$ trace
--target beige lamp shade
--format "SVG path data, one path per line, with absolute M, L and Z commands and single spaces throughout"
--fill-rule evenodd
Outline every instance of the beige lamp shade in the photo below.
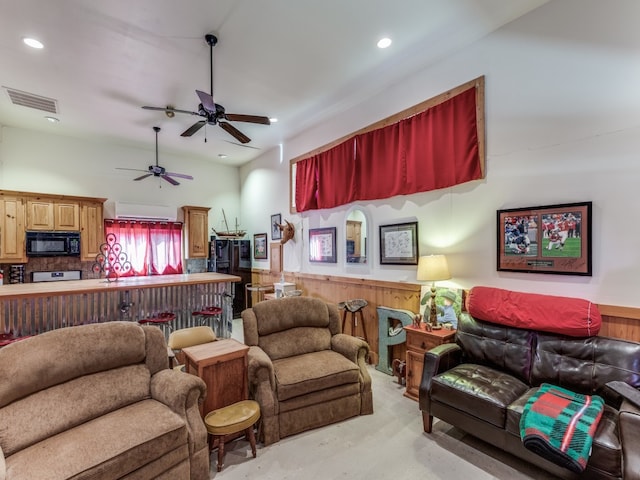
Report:
M 419 259 L 417 271 L 417 280 L 422 281 L 429 281 L 433 282 L 437 281 L 450 279 L 451 277 L 445 255 L 430 255 L 426 256 L 421 256 Z

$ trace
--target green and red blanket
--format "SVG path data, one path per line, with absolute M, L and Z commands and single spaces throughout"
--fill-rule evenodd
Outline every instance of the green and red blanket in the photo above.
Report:
M 590 454 L 594 434 L 604 409 L 604 402 L 602 398 L 595 395 L 591 396 L 579 394 L 550 384 L 542 384 L 537 392 L 531 396 L 525 405 L 520 423 L 520 434 L 525 447 L 552 462 L 577 473 L 581 472 L 585 469 Z

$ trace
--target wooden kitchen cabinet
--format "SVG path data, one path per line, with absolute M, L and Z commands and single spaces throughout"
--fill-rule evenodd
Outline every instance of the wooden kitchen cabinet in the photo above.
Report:
M 428 331 L 410 325 L 404 327 L 406 334 L 406 391 L 404 395 L 414 400 L 418 400 L 419 388 L 422 377 L 425 352 L 439 345 L 446 343 L 450 343 L 454 341 L 456 331 L 444 329 Z
M 208 213 L 210 208 L 205 207 L 183 206 L 185 235 L 185 258 L 207 258 L 209 254 L 208 249 Z
M 29 199 L 27 202 L 27 221 L 26 230 L 54 230 L 54 206 L 52 201 L 35 199 Z
M 54 230 L 65 231 L 80 231 L 80 206 L 79 202 L 67 203 L 54 202 L 53 206 L 54 210 Z
M 69 231 L 78 231 L 80 227 L 80 207 L 78 202 L 57 202 L 46 199 L 29 199 L 27 202 L 27 230 Z
M 2 196 L 0 199 L 0 263 L 26 263 L 25 240 L 25 216 L 24 203 L 21 198 L 9 196 Z
M 104 232 L 103 211 L 103 202 L 82 202 L 80 206 L 81 259 L 83 261 L 95 261 L 96 257 L 100 252 L 100 245 L 105 242 Z

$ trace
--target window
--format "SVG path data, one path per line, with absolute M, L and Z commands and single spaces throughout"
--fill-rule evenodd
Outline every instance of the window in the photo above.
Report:
M 174 222 L 133 221 L 115 220 L 105 220 L 105 235 L 113 233 L 121 247 L 121 257 L 126 254 L 126 261 L 131 262 L 131 271 L 121 276 L 135 276 L 178 274 L 183 273 L 182 260 L 182 223 Z M 125 260 L 121 258 L 121 263 Z

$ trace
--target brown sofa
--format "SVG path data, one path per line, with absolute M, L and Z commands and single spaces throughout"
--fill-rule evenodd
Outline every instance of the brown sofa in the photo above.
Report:
M 205 383 L 197 377 L 168 369 L 167 346 L 161 330 L 156 327 L 142 327 L 132 322 L 111 322 L 58 329 L 0 348 L 0 480 L 51 479 L 209 479 L 209 454 L 206 429 L 199 412 L 198 403 L 205 393 Z
M 426 353 L 419 397 L 425 431 L 430 433 L 434 416 L 481 439 L 563 478 L 598 479 L 640 479 L 640 460 L 637 442 L 640 437 L 640 409 L 610 390 L 605 384 L 614 381 L 622 381 L 636 389 L 640 387 L 640 344 L 598 336 L 581 338 L 508 327 L 476 319 L 467 314 L 461 314 L 455 343 L 438 346 Z M 584 394 L 600 394 L 607 404 L 597 428 L 586 470 L 579 475 L 557 465 L 525 448 L 520 438 L 519 425 L 525 403 L 543 382 Z
M 245 345 L 250 345 L 248 371 L 250 394 L 260 405 L 262 417 L 262 441 L 267 445 L 303 431 L 337 422 L 354 416 L 373 413 L 371 382 L 367 369 L 365 359 L 369 351 L 369 345 L 360 339 L 341 333 L 337 307 L 311 297 L 289 297 L 261 302 L 242 312 Z

